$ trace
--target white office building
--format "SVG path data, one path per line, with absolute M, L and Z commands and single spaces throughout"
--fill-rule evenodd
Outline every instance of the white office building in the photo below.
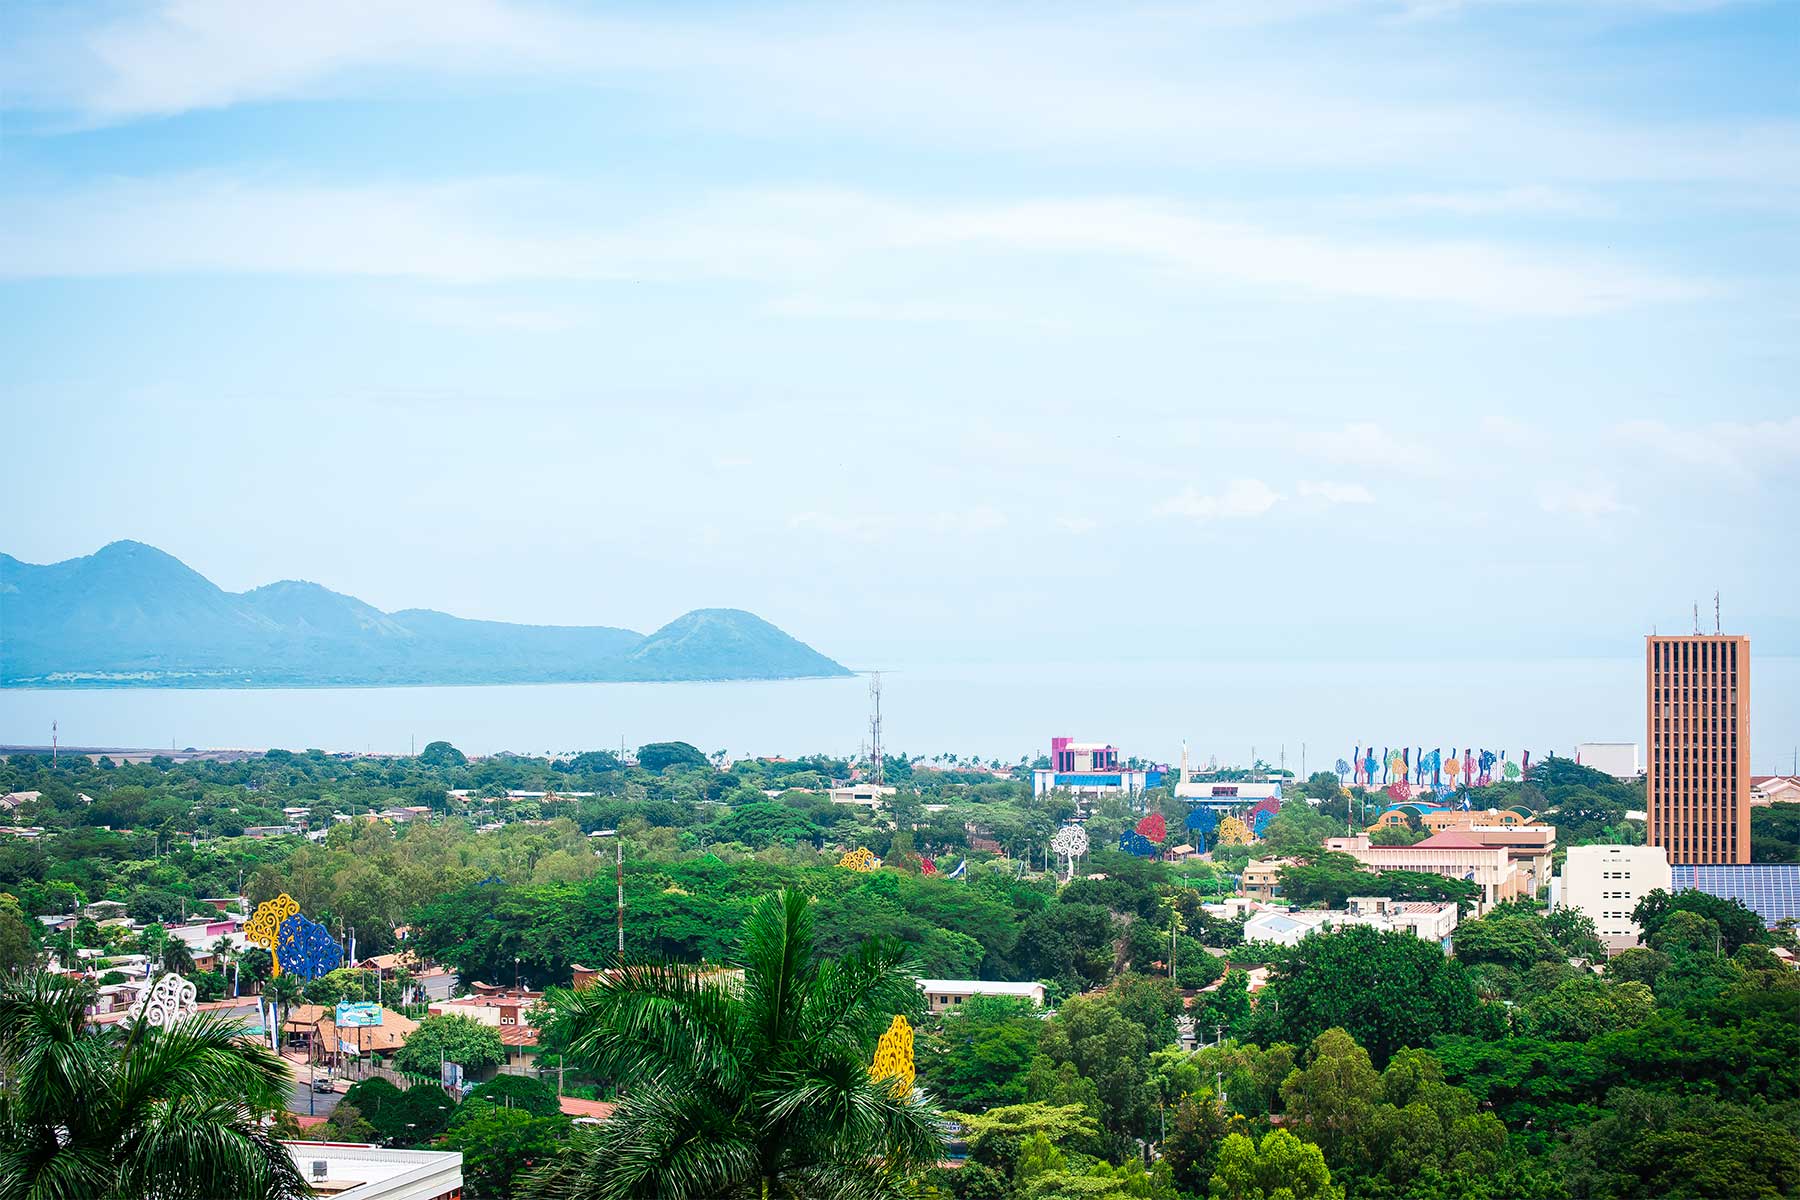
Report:
M 1634 742 L 1590 742 L 1577 745 L 1575 751 L 1577 763 L 1623 780 L 1634 780 L 1641 772 L 1639 762 L 1639 745 Z
M 1563 869 L 1552 892 L 1552 905 L 1574 908 L 1591 918 L 1601 939 L 1612 954 L 1638 945 L 1641 929 L 1630 917 L 1638 902 L 1653 889 L 1671 890 L 1672 870 L 1664 847 L 1602 844 L 1569 847 Z

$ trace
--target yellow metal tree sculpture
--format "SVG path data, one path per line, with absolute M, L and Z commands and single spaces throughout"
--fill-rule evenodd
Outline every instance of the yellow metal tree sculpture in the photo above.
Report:
M 258 906 L 244 929 L 247 940 L 269 950 L 273 963 L 273 974 L 279 975 L 281 971 L 276 948 L 277 936 L 282 922 L 299 912 L 299 906 L 288 894 L 282 893 Z
M 1217 843 L 1221 845 L 1244 845 L 1249 843 L 1251 839 L 1250 831 L 1243 821 L 1235 817 L 1226 817 L 1219 825 L 1216 837 Z
M 871 1080 L 891 1080 L 890 1091 L 897 1099 L 910 1093 L 915 1075 L 914 1040 L 912 1027 L 903 1014 L 896 1014 L 887 1030 L 880 1038 L 870 1071 Z
M 867 848 L 859 847 L 854 850 L 846 852 L 840 859 L 837 866 L 860 872 L 872 872 L 880 866 L 880 861 Z

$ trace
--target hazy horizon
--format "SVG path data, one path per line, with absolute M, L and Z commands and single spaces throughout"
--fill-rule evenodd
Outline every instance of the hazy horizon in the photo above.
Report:
M 1173 8 L 619 6 L 605 10 L 493 0 L 299 7 L 190 1 L 81 8 L 14 6 L 0 14 L 0 341 L 8 431 L 45 464 L 0 495 L 1 551 L 49 563 L 128 537 L 165 549 L 229 591 L 300 578 L 375 604 L 510 622 L 651 629 L 694 607 L 744 608 L 844 663 L 1629 656 L 1723 592 L 1724 624 L 1766 654 L 1800 653 L 1788 513 L 1799 511 L 1800 105 L 1792 73 L 1800 6 L 1766 3 L 1227 0 Z

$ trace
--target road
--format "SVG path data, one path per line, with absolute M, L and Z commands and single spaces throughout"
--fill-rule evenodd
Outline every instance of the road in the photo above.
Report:
M 302 1116 L 328 1116 L 342 1098 L 341 1092 L 317 1093 L 312 1091 L 306 1064 L 302 1063 L 297 1064 L 290 1061 L 290 1070 L 294 1076 L 286 1106 L 289 1111 Z

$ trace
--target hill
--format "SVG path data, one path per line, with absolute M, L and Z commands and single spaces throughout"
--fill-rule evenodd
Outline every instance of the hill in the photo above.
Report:
M 844 667 L 753 614 L 735 609 L 696 609 L 649 635 L 606 626 L 536 626 L 469 620 L 422 608 L 389 613 L 314 583 L 288 580 L 238 593 L 228 593 L 171 555 L 142 543 L 122 541 L 81 558 L 37 566 L 0 553 L 0 686 L 177 686 L 204 687 L 354 686 L 656 680 L 673 681 L 776 679 L 849 674 Z

